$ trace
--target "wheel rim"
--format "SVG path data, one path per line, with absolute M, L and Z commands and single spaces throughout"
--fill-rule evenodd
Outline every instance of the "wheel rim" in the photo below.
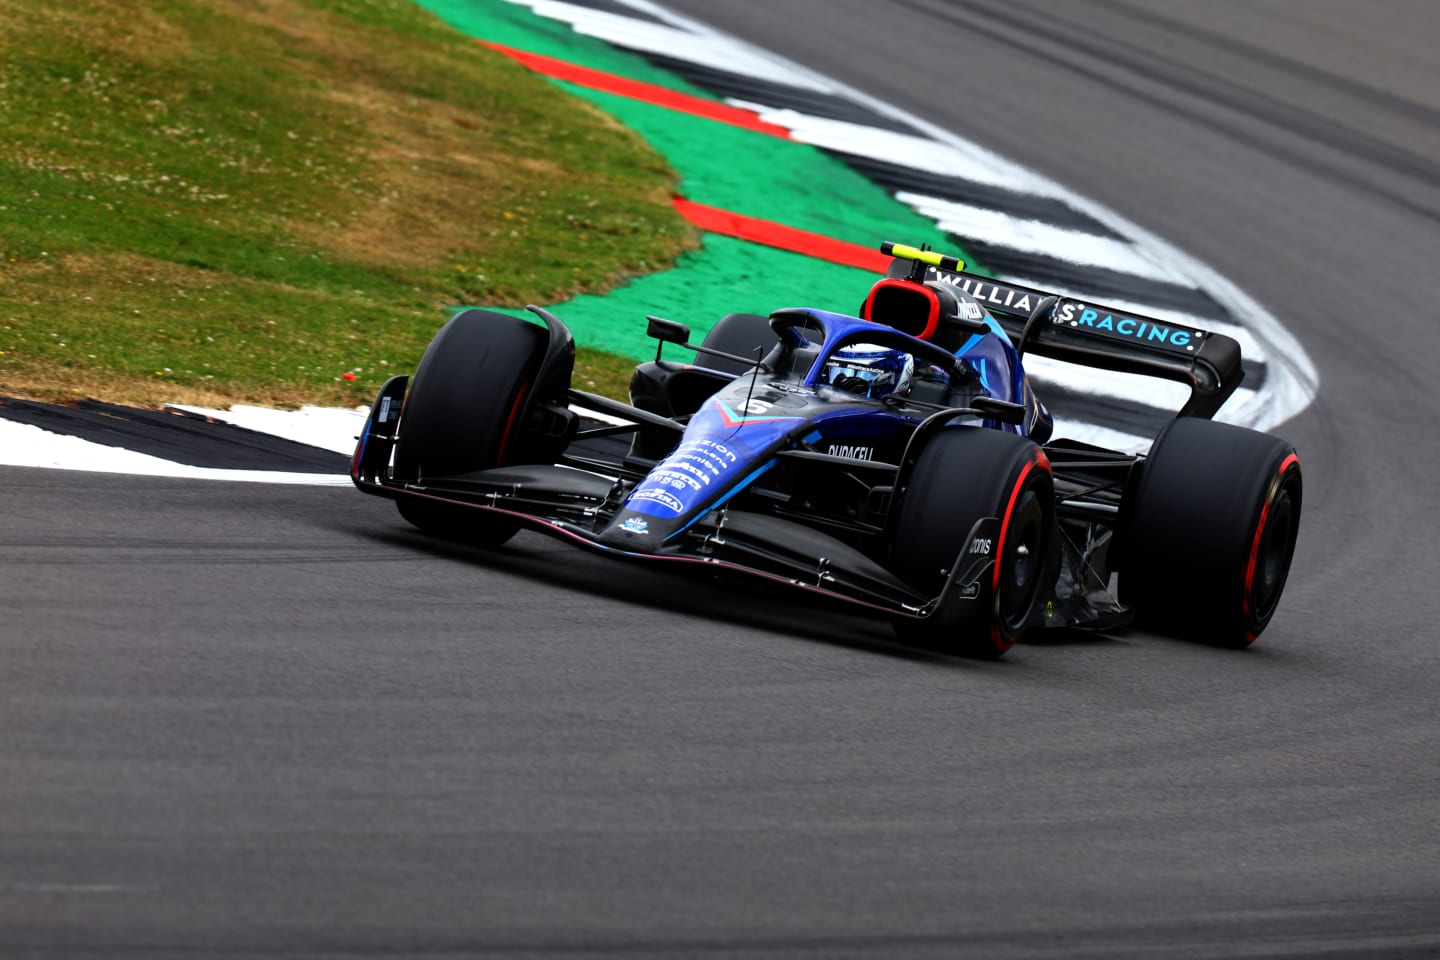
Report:
M 1006 637 L 1016 636 L 1028 620 L 1039 583 L 1043 543 L 1044 515 L 1038 498 L 1033 490 L 1027 490 L 1012 517 L 1003 553 L 998 562 L 1002 565 L 997 598 L 1000 624 Z
M 1250 588 L 1250 602 L 1254 620 L 1262 624 L 1268 620 L 1276 605 L 1287 574 L 1293 548 L 1295 520 L 1294 502 L 1287 485 L 1280 490 L 1271 504 L 1261 535 L 1254 575 Z

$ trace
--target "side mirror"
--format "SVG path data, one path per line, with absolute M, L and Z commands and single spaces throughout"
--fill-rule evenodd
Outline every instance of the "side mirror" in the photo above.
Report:
M 986 417 L 1003 423 L 1020 424 L 1024 422 L 1026 414 L 1026 406 L 982 395 L 971 398 L 968 402 L 972 408 Z
M 647 315 L 647 336 L 663 343 L 668 342 L 683 346 L 689 343 L 691 332 L 689 327 L 684 324 L 655 316 Z
M 691 331 L 688 325 L 647 314 L 647 336 L 658 341 L 657 345 L 656 362 L 660 361 L 663 344 L 668 342 L 694 351 L 736 361 L 746 368 L 758 364 L 764 369 L 758 354 L 754 357 L 744 357 L 700 345 L 690 344 Z

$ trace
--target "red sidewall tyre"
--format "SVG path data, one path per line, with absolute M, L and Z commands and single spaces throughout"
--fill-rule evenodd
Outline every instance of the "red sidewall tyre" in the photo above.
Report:
M 1295 549 L 1303 490 L 1299 457 L 1288 443 L 1273 436 L 1223 423 L 1180 417 L 1162 431 L 1128 486 L 1117 531 L 1116 561 L 1121 601 L 1135 607 L 1140 624 L 1156 631 L 1226 646 L 1247 646 L 1268 626 L 1283 591 Z
M 923 593 L 934 596 L 944 587 L 948 573 L 969 546 L 965 539 L 978 519 L 1001 517 L 1000 533 L 994 546 L 996 560 L 979 599 L 970 602 L 948 597 L 928 619 L 896 619 L 895 630 L 903 640 L 969 656 L 992 659 L 1006 653 L 1021 637 L 1054 568 L 1049 559 L 1053 540 L 1053 479 L 1048 461 L 1035 442 L 1013 434 L 976 427 L 949 427 L 929 439 L 899 496 L 889 569 Z
M 394 470 L 398 479 L 423 482 L 426 477 L 452 476 L 527 460 L 523 416 L 546 347 L 547 330 L 517 317 L 481 310 L 468 310 L 453 316 L 434 337 L 413 377 L 401 415 Z M 513 536 L 520 524 L 495 514 L 433 500 L 411 497 L 398 500 L 400 514 L 425 532 L 474 543 L 497 545 Z
M 396 455 L 396 475 L 403 479 L 464 473 L 515 462 L 520 413 L 539 367 L 548 338 L 545 329 L 519 318 L 483 310 L 469 310 L 452 317 L 433 338 L 411 381 L 402 412 Z

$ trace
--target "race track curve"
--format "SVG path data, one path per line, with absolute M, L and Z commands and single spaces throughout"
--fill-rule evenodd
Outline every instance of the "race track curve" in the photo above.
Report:
M 1408 957 L 1440 954 L 1440 712 L 1436 711 L 1438 534 L 1430 495 L 1440 464 L 1434 425 L 1440 406 L 1432 259 L 1440 246 L 1439 10 L 1415 3 L 1316 3 L 872 0 L 677 0 L 671 5 L 976 140 L 1101 202 L 1214 266 L 1278 316 L 1307 348 L 1321 387 L 1307 412 L 1276 430 L 1299 447 L 1307 473 L 1304 529 L 1289 587 L 1272 627 L 1251 651 L 1222 651 L 1141 635 L 1022 644 L 994 665 L 927 657 L 890 644 L 886 627 L 769 594 L 636 572 L 525 533 L 503 554 L 439 547 L 408 530 L 389 505 L 344 488 L 225 484 L 0 467 L 0 956 L 1015 957 Z

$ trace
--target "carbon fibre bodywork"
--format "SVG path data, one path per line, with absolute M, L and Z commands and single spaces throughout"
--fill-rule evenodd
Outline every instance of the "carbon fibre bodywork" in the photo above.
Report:
M 406 376 L 391 379 L 378 395 L 356 450 L 351 476 L 364 492 L 484 511 L 602 553 L 631 560 L 696 565 L 771 579 L 900 618 L 927 619 L 944 603 L 979 598 L 995 557 L 962 546 L 992 542 L 1001 532 L 1001 516 L 982 517 L 960 541 L 940 593 L 919 588 L 890 571 L 895 509 L 925 442 L 940 430 L 998 429 L 1044 442 L 1043 458 L 1054 479 L 1055 501 L 1045 584 L 1030 625 L 1101 628 L 1126 622 L 1129 613 L 1112 591 L 1109 551 L 1130 473 L 1141 457 L 1048 437 L 1051 422 L 1026 379 L 1017 339 L 1036 352 L 1187 380 L 1199 398 L 1186 412 L 1208 415 L 1213 398 L 1234 389 L 1231 365 L 1220 372 L 1177 355 L 1174 345 L 1128 344 L 1054 321 L 1054 300 L 1040 323 L 1030 316 L 1012 332 L 988 311 L 964 326 L 964 342 L 954 351 L 874 321 L 813 309 L 781 309 L 770 317 L 774 346 L 747 374 L 722 373 L 699 365 L 659 359 L 637 366 L 628 405 L 567 387 L 574 340 L 562 321 L 545 310 L 530 308 L 548 329 L 548 345 L 531 389 L 504 412 L 517 456 L 502 455 L 495 467 L 450 475 L 405 477 L 394 469 L 393 449 L 404 441 Z M 855 396 L 824 382 L 825 360 L 836 350 L 864 340 L 914 353 L 925 372 L 906 395 L 873 399 Z M 1224 337 L 1200 334 L 1205 356 L 1226 354 Z

